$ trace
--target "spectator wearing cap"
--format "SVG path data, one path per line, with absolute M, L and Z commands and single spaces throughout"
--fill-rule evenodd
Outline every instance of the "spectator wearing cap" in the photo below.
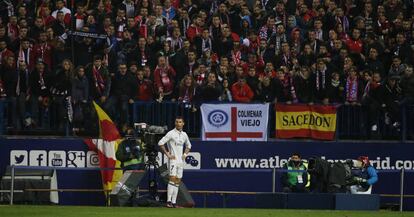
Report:
M 372 185 L 373 185 L 378 181 L 378 177 L 377 173 L 375 169 L 370 163 L 368 156 L 361 156 L 355 161 L 354 159 L 354 164 L 353 166 L 359 170 L 353 170 L 352 173 L 355 184 L 350 186 L 350 190 L 352 194 L 371 194 L 372 189 Z
M 245 77 L 241 77 L 238 81 L 233 84 L 231 88 L 232 96 L 235 102 L 237 102 L 248 103 L 252 101 L 254 97 L 254 93 L 247 83 Z

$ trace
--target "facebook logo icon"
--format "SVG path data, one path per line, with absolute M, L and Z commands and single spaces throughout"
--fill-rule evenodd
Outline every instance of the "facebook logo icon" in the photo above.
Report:
M 31 150 L 29 154 L 29 165 L 32 166 L 47 166 L 47 152 L 43 150 Z

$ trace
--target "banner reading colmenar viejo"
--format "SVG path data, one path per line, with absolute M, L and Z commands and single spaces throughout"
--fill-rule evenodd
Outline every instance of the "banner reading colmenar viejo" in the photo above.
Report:
M 324 140 L 333 140 L 335 136 L 336 126 L 336 106 L 316 105 L 296 105 L 276 104 L 276 138 L 309 138 Z
M 202 140 L 229 141 L 267 141 L 267 131 L 269 115 L 269 104 L 202 104 L 201 108 L 202 120 Z

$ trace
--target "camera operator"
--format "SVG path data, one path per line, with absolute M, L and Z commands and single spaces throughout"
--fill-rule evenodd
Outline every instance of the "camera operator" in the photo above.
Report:
M 131 127 L 126 130 L 126 134 L 124 139 L 119 145 L 116 154 L 116 158 L 123 164 L 121 164 L 123 171 L 132 170 L 142 170 L 145 168 L 143 159 L 144 155 L 142 151 L 142 147 L 141 142 L 136 140 L 134 137 L 134 131 Z
M 283 192 L 292 192 L 301 193 L 306 192 L 308 191 L 306 187 L 308 180 L 308 174 L 306 171 L 302 172 L 298 171 L 289 171 L 283 173 L 281 179 L 283 187 Z M 307 170 L 307 168 L 301 158 L 300 154 L 296 153 L 294 153 L 286 164 L 284 164 L 283 169 L 290 170 Z
M 158 143 L 162 152 L 168 157 L 169 181 L 167 189 L 167 207 L 172 208 L 176 208 L 176 201 L 178 193 L 178 189 L 180 184 L 183 173 L 184 162 L 191 148 L 191 144 L 188 135 L 183 131 L 184 121 L 182 117 L 176 117 L 175 122 L 175 128 L 169 131 Z M 166 143 L 168 147 L 168 152 L 165 146 Z
M 354 161 L 354 167 L 359 169 L 357 170 L 359 171 L 353 171 L 353 176 L 354 174 L 353 183 L 355 184 L 350 186 L 350 190 L 352 194 L 371 194 L 372 189 L 372 185 L 376 183 L 378 180 L 378 176 L 376 171 L 374 167 L 370 165 L 369 158 L 366 156 L 361 156 L 356 160 L 358 161 Z

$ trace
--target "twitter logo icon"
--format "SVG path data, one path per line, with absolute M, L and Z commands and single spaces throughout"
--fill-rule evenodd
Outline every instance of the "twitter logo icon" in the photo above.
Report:
M 28 166 L 28 152 L 25 150 L 12 150 L 10 153 L 10 165 Z

